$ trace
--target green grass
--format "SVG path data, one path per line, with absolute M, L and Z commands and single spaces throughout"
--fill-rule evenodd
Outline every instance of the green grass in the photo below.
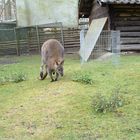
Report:
M 75 72 L 74 73 L 72 77 L 72 80 L 76 82 L 79 82 L 85 84 L 93 84 L 92 74 L 84 70 L 80 71 L 82 70 L 80 70 Z
M 10 77 L 16 73 L 23 73 L 27 79 L 17 83 L 8 81 L 0 83 L 0 140 L 96 140 L 139 140 L 140 138 L 140 67 L 140 56 L 121 56 L 119 65 L 115 66 L 109 61 L 105 61 L 101 62 L 97 61 L 92 61 L 81 66 L 79 59 L 67 57 L 64 66 L 64 76 L 56 82 L 50 82 L 50 77 L 42 81 L 38 80 L 39 76 L 40 56 L 34 55 L 36 56 L 26 56 L 16 57 L 0 58 L 0 61 L 4 59 L 16 61 L 18 63 L 0 65 L 0 79 L 4 79 L 4 77 Z M 111 95 L 116 93 L 119 89 L 119 95 L 122 96 L 126 103 L 118 107 L 114 112 L 98 113 L 93 107 L 93 101 L 100 103 L 101 100 L 96 100 L 99 94 L 107 99 L 111 98 Z M 72 75 L 78 71 L 82 73 L 87 72 L 91 74 L 84 79 L 90 78 L 94 81 L 90 84 L 86 84 L 80 81 L 73 81 Z

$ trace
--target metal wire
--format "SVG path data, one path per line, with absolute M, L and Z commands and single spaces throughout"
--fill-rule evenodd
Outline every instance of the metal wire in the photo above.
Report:
M 100 35 L 97 41 L 94 49 L 93 50 L 90 58 L 94 59 L 95 58 L 99 57 L 108 52 L 111 52 L 115 54 L 119 54 L 120 52 L 120 32 L 118 31 L 111 31 L 113 30 L 109 31 L 103 30 Z

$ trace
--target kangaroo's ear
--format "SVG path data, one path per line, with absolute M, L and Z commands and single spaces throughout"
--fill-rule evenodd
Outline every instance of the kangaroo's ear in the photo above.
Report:
M 56 69 L 58 66 L 57 62 L 54 63 L 54 68 Z
M 64 63 L 64 58 L 61 62 L 61 65 L 65 64 Z
M 63 65 L 64 61 L 64 59 L 58 59 L 60 60 L 56 61 L 56 64 L 59 65 Z
M 56 65 L 60 65 L 60 62 L 58 61 L 56 61 Z

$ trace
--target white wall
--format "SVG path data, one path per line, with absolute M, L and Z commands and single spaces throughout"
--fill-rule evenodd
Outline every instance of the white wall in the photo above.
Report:
M 62 22 L 64 27 L 77 27 L 78 25 L 78 0 L 16 0 L 17 14 L 17 22 L 18 26 L 27 26 L 44 24 L 49 23 L 58 22 Z

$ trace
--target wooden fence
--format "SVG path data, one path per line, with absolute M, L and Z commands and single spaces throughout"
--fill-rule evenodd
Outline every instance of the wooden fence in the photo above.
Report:
M 9 29 L 10 32 L 12 29 L 12 34 L 8 36 L 7 36 L 5 40 L 0 40 L 0 55 L 16 55 L 27 54 L 40 53 L 41 45 L 42 47 L 43 42 L 49 39 L 56 39 L 60 41 L 64 46 L 65 49 L 65 53 L 75 53 L 79 50 L 80 46 L 80 33 L 79 29 L 65 29 L 61 30 L 60 28 L 55 28 L 37 27 L 39 28 L 34 27 L 31 27 L 27 28 L 21 28 L 23 29 L 17 28 Z M 13 35 L 13 39 L 8 39 L 9 36 Z M 8 29 L 7 30 L 8 32 Z

